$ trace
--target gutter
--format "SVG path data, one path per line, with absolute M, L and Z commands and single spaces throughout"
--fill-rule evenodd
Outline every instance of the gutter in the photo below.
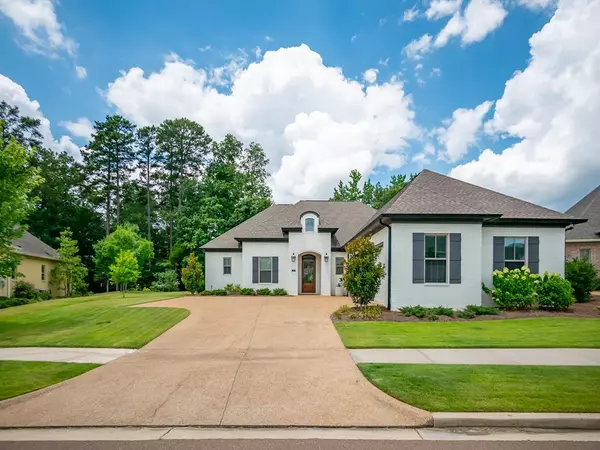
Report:
M 390 225 L 384 223 L 380 217 L 379 222 L 380 224 L 388 229 L 388 245 L 387 266 L 388 270 L 387 285 L 387 309 L 391 311 L 391 278 L 392 260 L 391 256 L 392 256 L 391 248 L 392 240 L 392 230 Z

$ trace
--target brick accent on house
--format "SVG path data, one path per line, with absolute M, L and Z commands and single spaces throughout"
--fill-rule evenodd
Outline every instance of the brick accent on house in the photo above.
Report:
M 596 268 L 599 273 L 600 271 L 600 242 L 566 242 L 566 256 L 568 260 L 578 257 L 580 257 L 580 249 L 590 249 L 590 261 Z

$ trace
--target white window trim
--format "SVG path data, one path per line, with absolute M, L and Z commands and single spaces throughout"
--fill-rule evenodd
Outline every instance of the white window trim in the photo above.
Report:
M 260 257 L 259 255 L 258 260 L 258 284 L 267 285 L 275 284 L 273 282 L 273 257 Z M 271 275 L 270 280 L 272 281 L 266 282 L 260 282 L 261 278 L 260 276 L 261 272 L 267 272 L 270 270 L 261 270 L 260 265 L 260 260 L 262 259 L 269 259 L 271 262 L 271 267 L 270 271 Z
M 232 257 L 223 257 L 223 275 L 232 275 Z M 226 266 L 225 261 L 227 259 L 229 259 L 229 264 L 230 265 Z M 230 267 L 229 268 L 229 273 L 226 273 L 225 270 L 226 267 Z
M 449 279 L 449 239 L 449 233 L 424 233 L 424 244 L 426 243 L 426 236 L 446 236 L 446 258 L 426 258 L 426 245 L 424 245 L 424 272 L 423 273 L 424 285 L 431 286 L 450 286 Z M 446 261 L 446 282 L 441 283 L 439 282 L 426 282 L 426 262 L 429 260 Z M 436 249 L 437 247 L 437 238 L 436 240 Z
M 526 236 L 505 236 L 503 237 L 504 241 L 504 255 L 503 255 L 505 258 L 505 240 L 508 239 L 524 239 L 524 260 L 510 260 L 504 259 L 504 266 L 505 268 L 507 262 L 511 263 L 523 261 L 523 265 L 527 266 L 528 268 L 528 237 Z M 514 255 L 514 250 L 513 252 L 513 257 Z
M 343 266 L 345 258 L 343 257 L 336 257 L 335 260 L 335 267 L 334 271 L 336 276 L 340 276 L 343 275 Z M 342 261 L 342 273 L 337 273 L 338 264 L 337 263 L 338 259 L 341 259 Z

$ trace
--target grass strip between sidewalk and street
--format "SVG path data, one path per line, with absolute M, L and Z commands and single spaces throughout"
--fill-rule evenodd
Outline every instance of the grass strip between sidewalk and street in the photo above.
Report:
M 600 348 L 600 319 L 590 318 L 545 318 L 513 319 L 463 322 L 336 322 L 335 325 L 346 348 L 528 348 Z
M 19 361 L 0 361 L 0 400 L 7 399 L 49 386 L 79 375 L 99 366 L 99 364 L 81 363 L 43 362 Z
M 132 308 L 127 306 L 170 299 L 185 296 L 186 292 L 129 292 L 124 299 L 119 291 L 94 296 L 52 300 L 4 309 L 0 310 L 0 347 L 86 347 L 109 348 L 139 348 L 157 337 L 189 315 L 189 311 L 181 308 L 159 307 L 146 308 L 142 307 Z
M 583 413 L 600 412 L 600 367 L 572 366 L 520 366 L 498 365 L 451 365 L 429 364 L 359 364 L 359 368 L 368 380 L 378 388 L 395 398 L 411 405 L 433 412 L 579 412 Z

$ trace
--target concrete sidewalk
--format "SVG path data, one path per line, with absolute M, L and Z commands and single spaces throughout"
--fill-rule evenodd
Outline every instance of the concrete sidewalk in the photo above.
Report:
M 356 363 L 386 363 L 421 364 L 457 364 L 524 365 L 575 366 L 600 366 L 600 349 L 552 348 L 554 349 L 359 349 L 349 350 L 352 357 Z
M 0 360 L 25 361 L 56 362 L 89 363 L 104 364 L 121 357 L 135 352 L 137 350 L 127 349 L 103 348 L 56 348 L 34 347 L 19 347 L 15 348 L 0 348 Z

